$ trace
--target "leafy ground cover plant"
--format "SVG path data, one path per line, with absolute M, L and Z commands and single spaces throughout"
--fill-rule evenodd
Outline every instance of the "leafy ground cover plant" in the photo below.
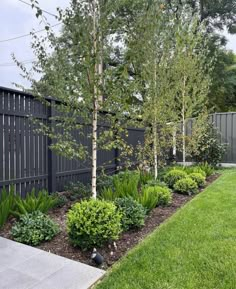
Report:
M 15 198 L 14 193 L 14 188 L 12 185 L 9 192 L 8 193 L 4 187 L 2 190 L 0 196 L 0 228 L 4 225 L 8 218 L 14 206 L 14 202 Z
M 126 231 L 133 228 L 138 228 L 143 227 L 146 214 L 146 209 L 140 204 L 136 201 L 130 197 L 126 197 L 124 198 L 120 198 L 116 199 L 115 204 L 119 212 L 120 211 L 122 215 L 122 217 L 121 222 L 123 230 Z
M 12 228 L 11 233 L 15 241 L 34 246 L 38 245 L 42 242 L 51 240 L 55 235 L 59 233 L 60 230 L 58 225 L 54 222 L 46 215 L 39 211 L 35 211 L 35 212 L 28 214 L 22 215 L 19 220 Z
M 78 246 L 83 249 L 87 249 L 91 248 L 95 246 L 100 246 L 105 243 L 114 240 L 118 239 L 119 235 L 122 231 L 121 226 L 121 222 L 122 214 L 118 211 L 113 203 L 100 200 L 90 199 L 92 200 L 85 200 L 79 203 L 76 203 L 68 213 L 67 216 L 67 228 L 70 240 L 76 246 Z
M 25 199 L 23 199 L 19 196 L 15 196 L 15 202 L 14 209 L 11 213 L 16 217 L 20 217 L 20 216 L 28 213 L 32 213 L 35 211 L 39 211 L 43 213 L 47 213 L 50 209 L 54 207 L 57 201 L 57 198 L 48 194 L 47 190 L 43 190 L 39 191 L 36 195 L 34 188 L 30 193 L 28 193 Z
M 188 175 L 190 176 L 189 177 L 197 183 L 198 187 L 203 187 L 205 184 L 205 177 L 200 173 L 192 173 Z
M 187 173 L 180 169 L 174 169 L 172 170 L 171 170 L 166 174 L 164 179 L 166 183 L 167 183 L 170 188 L 173 188 L 176 182 L 182 179 L 187 177 Z
M 181 179 L 176 182 L 174 186 L 174 190 L 178 192 L 179 193 L 191 195 L 197 193 L 198 187 L 197 183 L 189 177 L 188 177 Z

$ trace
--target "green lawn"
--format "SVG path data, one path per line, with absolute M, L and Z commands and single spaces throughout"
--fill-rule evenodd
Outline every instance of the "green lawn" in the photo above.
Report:
M 225 173 L 219 179 L 185 206 L 134 249 L 111 269 L 101 283 L 96 286 L 96 289 L 166 289 L 236 289 L 236 171 L 230 171 Z

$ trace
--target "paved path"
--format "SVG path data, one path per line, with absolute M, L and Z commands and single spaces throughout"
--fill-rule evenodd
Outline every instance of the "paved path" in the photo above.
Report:
M 95 283 L 98 279 L 102 277 L 105 272 L 96 268 L 74 261 L 31 247 L 0 237 L 0 289 L 86 289 Z

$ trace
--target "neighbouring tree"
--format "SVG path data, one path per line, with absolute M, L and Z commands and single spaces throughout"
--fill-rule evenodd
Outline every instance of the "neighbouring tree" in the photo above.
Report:
M 192 135 L 190 141 L 189 148 L 192 159 L 196 162 L 201 163 L 207 163 L 215 167 L 222 159 L 226 149 L 227 144 L 221 144 L 221 136 L 218 130 L 215 126 L 210 120 L 207 112 L 203 112 L 197 119 L 196 117 L 192 130 Z
M 192 14 L 196 14 L 200 16 L 200 20 L 206 22 L 207 26 L 210 30 L 218 29 L 222 30 L 226 27 L 230 33 L 236 33 L 236 9 L 235 0 L 178 0 L 165 0 L 164 2 L 171 11 L 177 14 L 181 13 L 183 6 L 187 4 L 192 8 Z

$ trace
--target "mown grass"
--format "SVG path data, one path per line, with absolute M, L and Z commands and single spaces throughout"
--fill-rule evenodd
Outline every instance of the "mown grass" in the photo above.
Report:
M 236 170 L 229 173 L 224 173 L 219 179 L 180 210 L 159 228 L 134 249 L 111 269 L 103 280 L 96 287 L 96 289 L 197 289 L 236 289 Z

